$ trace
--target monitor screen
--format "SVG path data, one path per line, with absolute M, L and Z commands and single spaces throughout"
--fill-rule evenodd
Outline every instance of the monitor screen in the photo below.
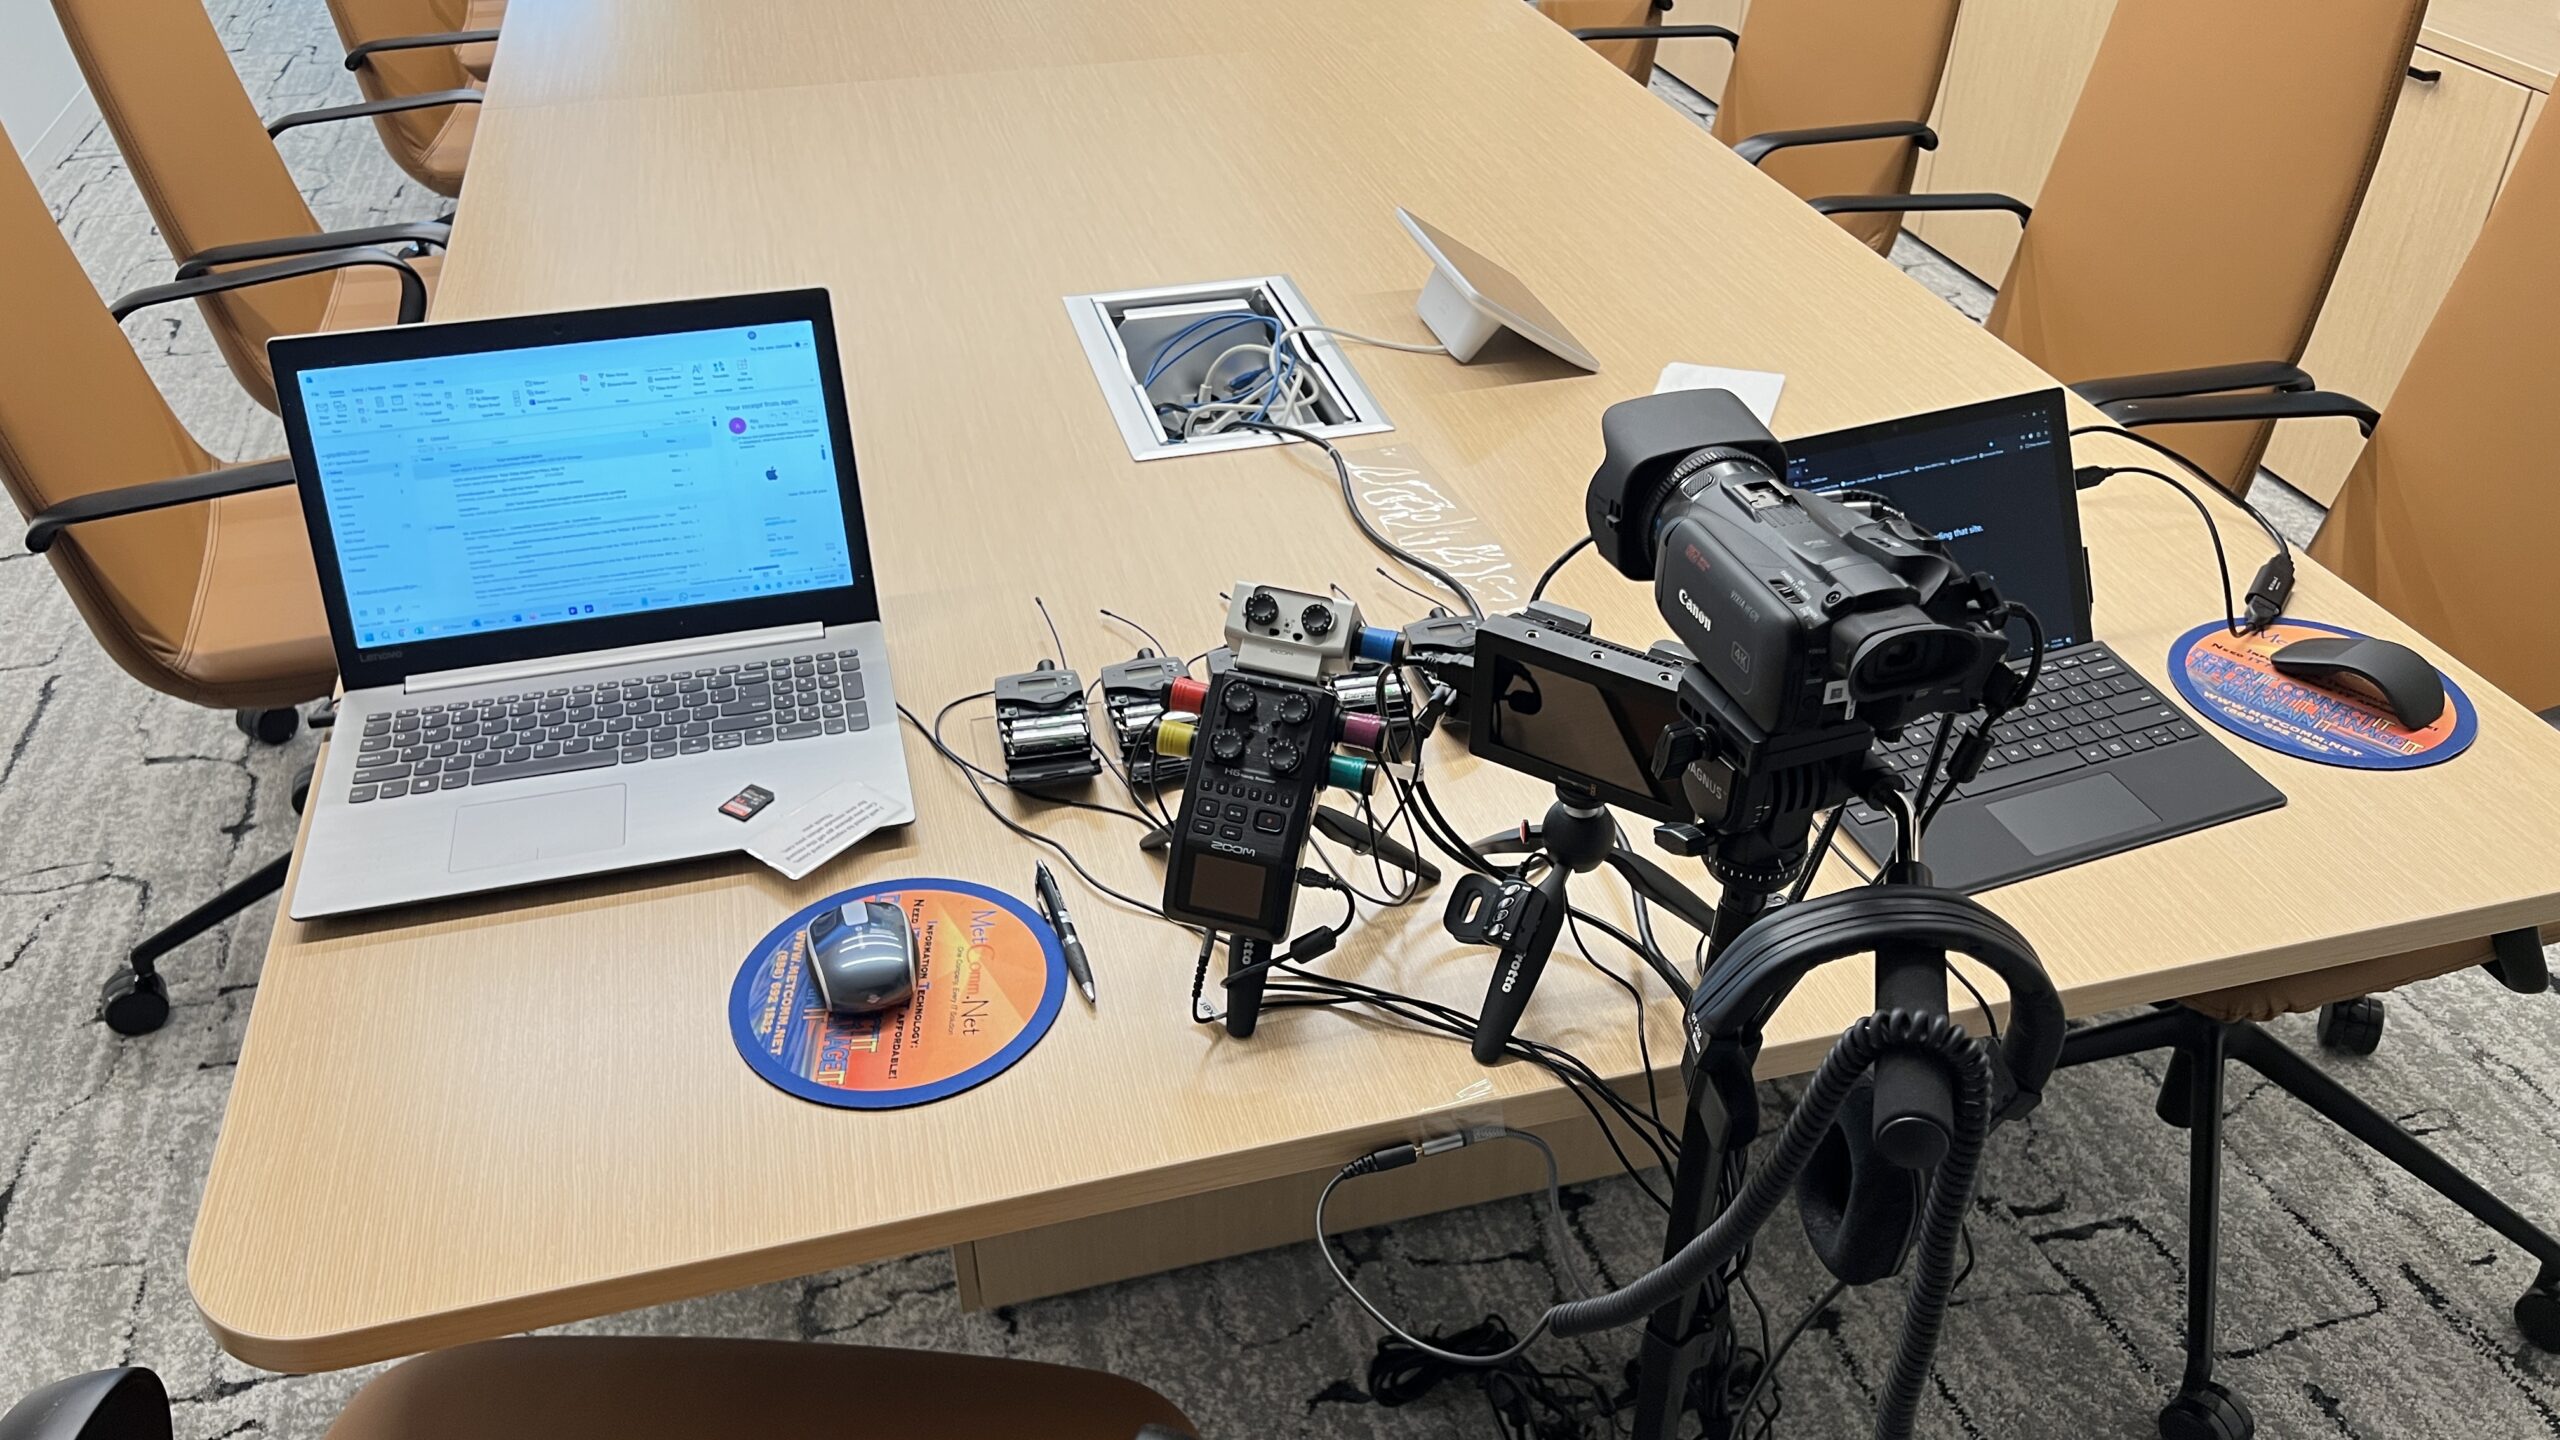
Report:
M 846 586 L 854 582 L 846 515 L 813 325 L 804 320 L 301 370 L 295 378 L 355 642 L 368 649 Z
M 1947 544 L 1960 564 L 1992 574 L 2003 596 L 2034 610 L 2051 649 L 2089 641 L 2089 603 L 2068 437 L 2058 392 L 2038 393 L 1787 442 L 1789 483 L 1817 493 L 1852 488 L 1876 491 Z M 2012 654 L 2022 656 L 2029 642 L 2023 626 L 2013 626 Z
M 1489 739 L 1500 749 L 1543 761 L 1556 774 L 1574 776 L 1623 793 L 1654 796 L 1668 806 L 1679 804 L 1678 788 L 1651 775 L 1652 758 L 1662 736 L 1679 718 L 1675 694 L 1665 690 L 1623 685 L 1605 688 L 1593 680 L 1503 651 L 1494 652 L 1477 680 L 1491 688 Z

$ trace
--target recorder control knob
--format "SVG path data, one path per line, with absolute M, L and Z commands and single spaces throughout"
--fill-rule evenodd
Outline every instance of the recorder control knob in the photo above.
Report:
M 1265 759 L 1267 764 L 1274 773 L 1286 774 L 1295 770 L 1303 758 L 1303 752 L 1296 743 L 1286 740 L 1273 740 L 1266 746 Z
M 1246 747 L 1245 736 L 1237 731 L 1227 730 L 1216 733 L 1211 743 L 1212 752 L 1221 761 L 1233 762 L 1242 755 Z
M 1234 685 L 1225 690 L 1221 703 L 1226 711 L 1236 716 L 1251 716 L 1257 707 L 1257 698 L 1253 690 L 1243 685 Z
M 1332 631 L 1336 623 L 1334 612 L 1330 606 L 1319 603 L 1309 605 L 1303 610 L 1300 620 L 1302 631 L 1311 638 L 1321 638 Z
M 1305 723 L 1310 717 L 1312 708 L 1309 700 L 1304 695 L 1290 694 L 1283 698 L 1278 707 L 1278 717 L 1283 723 L 1294 724 Z
M 1244 616 L 1248 623 L 1259 626 L 1266 626 L 1275 623 L 1279 616 L 1278 602 L 1267 590 L 1257 589 L 1248 597 L 1244 607 Z

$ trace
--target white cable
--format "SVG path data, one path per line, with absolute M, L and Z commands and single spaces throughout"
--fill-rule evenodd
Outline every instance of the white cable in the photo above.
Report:
M 1369 346 L 1418 354 L 1448 354 L 1444 345 L 1395 341 L 1361 334 L 1330 326 L 1300 325 L 1283 330 L 1273 341 L 1274 348 L 1285 345 L 1296 336 L 1303 334 L 1323 334 Z

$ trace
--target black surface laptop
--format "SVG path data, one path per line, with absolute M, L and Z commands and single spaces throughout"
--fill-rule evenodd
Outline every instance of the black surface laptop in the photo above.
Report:
M 1984 771 L 1949 800 L 1927 830 L 1924 857 L 1942 887 L 1970 892 L 2004 884 L 2283 805 L 2285 797 L 2154 685 L 2092 636 L 2092 586 L 2081 534 L 2062 392 L 2056 389 L 1788 442 L 1790 483 L 1815 491 L 1855 488 L 1876 491 L 1947 543 L 1961 564 L 1991 573 L 2004 596 L 2032 608 L 2045 629 L 2046 654 L 2037 689 L 1998 724 Z M 1853 802 L 1842 828 L 1879 864 L 1891 851 L 1894 827 L 1883 813 Z M 1932 717 L 1879 749 L 1917 785 L 1940 723 Z M 2024 670 L 2028 642 L 2022 625 L 2013 630 L 2012 664 Z

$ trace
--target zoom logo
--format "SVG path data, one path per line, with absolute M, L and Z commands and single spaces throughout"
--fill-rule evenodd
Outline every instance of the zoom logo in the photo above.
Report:
M 1676 598 L 1686 613 L 1704 630 L 1711 631 L 1713 627 L 1712 619 L 1692 598 L 1684 588 L 1677 592 Z

